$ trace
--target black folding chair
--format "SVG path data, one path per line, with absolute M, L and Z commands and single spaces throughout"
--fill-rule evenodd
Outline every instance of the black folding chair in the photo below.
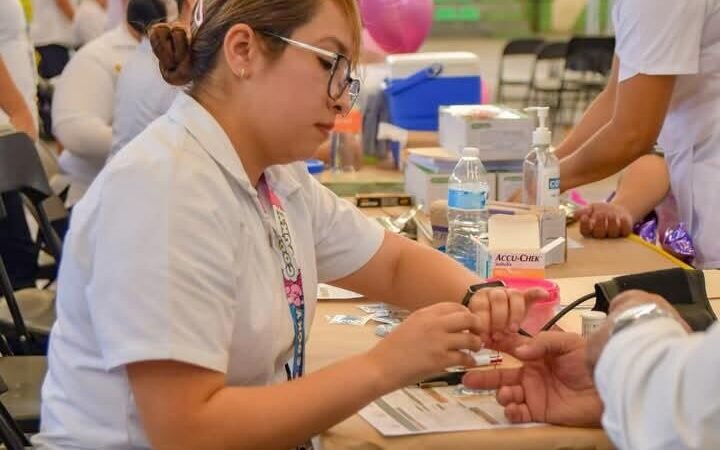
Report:
M 568 50 L 568 42 L 558 41 L 556 42 L 548 42 L 542 45 L 538 51 L 533 69 L 530 87 L 530 93 L 529 104 L 536 106 L 552 106 L 556 105 L 558 96 L 562 85 L 562 73 L 566 64 L 566 58 Z
M 61 259 L 62 244 L 50 223 L 43 202 L 53 195 L 33 142 L 23 132 L 0 136 L 0 194 L 11 193 L 20 193 L 28 200 L 27 204 L 30 208 L 37 221 L 47 250 L 58 263 Z M 44 354 L 50 330 L 55 319 L 54 296 L 51 292 L 33 289 L 15 292 L 8 278 L 4 260 L 0 259 L 0 293 L 5 297 L 5 304 L 0 306 L 0 328 L 9 339 L 11 347 L 15 352 L 28 355 L 33 354 Z
M 504 103 L 508 101 L 520 101 L 526 106 L 530 93 L 530 88 L 535 61 L 537 54 L 544 43 L 544 39 L 534 38 L 528 38 L 524 39 L 517 39 L 509 41 L 504 48 L 501 56 L 499 69 L 497 93 L 496 97 L 497 103 Z M 528 65 L 528 72 L 519 77 L 517 71 L 513 71 L 513 75 L 508 75 L 506 66 L 510 63 L 522 63 Z M 522 95 L 512 96 L 506 95 L 506 88 L 511 88 L 513 91 L 522 92 Z
M 565 69 L 563 73 L 562 81 L 555 108 L 558 117 L 565 113 L 567 117 L 564 123 L 572 125 L 577 114 L 586 108 L 594 98 L 598 94 L 604 89 L 611 71 L 615 47 L 615 38 L 603 36 L 599 37 L 583 37 L 573 37 L 568 43 Z M 553 125 L 558 125 L 557 119 Z
M 5 406 L 3 401 L 0 401 L 0 439 L 7 450 L 25 450 L 32 447 L 29 441 L 6 407 Z M 9 390 L 3 378 L 0 376 L 0 395 L 6 394 Z

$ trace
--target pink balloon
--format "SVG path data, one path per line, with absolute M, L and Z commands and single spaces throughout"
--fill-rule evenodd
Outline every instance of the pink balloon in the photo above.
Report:
M 411 53 L 418 50 L 428 35 L 432 26 L 433 12 L 433 0 L 360 0 L 361 13 L 364 25 L 375 41 L 383 50 L 389 53 Z
M 385 55 L 386 52 L 383 50 L 373 38 L 369 31 L 365 28 L 362 33 L 362 39 L 363 47 L 368 51 L 382 55 Z

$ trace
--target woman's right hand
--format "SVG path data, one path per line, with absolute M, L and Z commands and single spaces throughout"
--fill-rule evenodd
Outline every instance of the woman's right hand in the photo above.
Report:
M 417 382 L 431 375 L 441 372 L 446 368 L 459 365 L 474 366 L 475 362 L 472 356 L 462 350 L 478 351 L 484 346 L 481 336 L 482 319 L 467 308 L 458 303 L 438 303 L 415 312 L 366 354 L 376 367 L 388 392 Z

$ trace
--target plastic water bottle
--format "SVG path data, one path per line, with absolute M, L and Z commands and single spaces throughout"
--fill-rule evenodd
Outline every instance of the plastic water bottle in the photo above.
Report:
M 486 171 L 479 157 L 479 150 L 475 148 L 465 148 L 462 153 L 462 157 L 456 166 L 449 180 L 448 207 L 448 234 L 446 251 L 448 255 L 475 273 L 477 266 L 477 245 L 472 238 L 487 239 L 488 212 L 487 203 L 489 188 L 486 179 Z

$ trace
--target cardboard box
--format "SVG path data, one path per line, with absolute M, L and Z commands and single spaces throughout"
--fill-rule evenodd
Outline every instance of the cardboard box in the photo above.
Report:
M 496 214 L 509 215 L 521 215 L 530 214 L 537 217 L 540 236 L 540 240 L 539 247 L 543 247 L 559 238 L 566 240 L 567 234 L 567 226 L 565 213 L 558 208 L 544 207 L 535 206 L 513 203 L 497 202 L 489 202 L 489 207 L 491 216 Z M 566 244 L 558 248 L 554 248 L 551 252 L 547 254 L 545 260 L 547 265 L 561 264 L 565 262 L 567 258 L 567 251 Z
M 405 191 L 414 197 L 416 204 L 422 203 L 424 212 L 429 212 L 431 203 L 438 200 L 447 200 L 448 194 L 448 189 L 449 173 L 437 173 L 432 170 L 411 161 L 408 161 L 405 168 Z M 488 200 L 495 200 L 496 184 L 496 177 L 494 173 L 487 173 L 486 180 L 489 186 Z
M 490 217 L 488 225 L 488 243 L 477 240 L 477 270 L 479 275 L 485 278 L 495 277 L 545 278 L 545 268 L 549 263 L 549 255 L 556 253 L 565 246 L 565 238 L 559 237 L 545 245 L 541 245 L 540 224 L 539 217 L 534 214 L 495 214 Z
M 523 113 L 509 108 L 491 105 L 456 105 L 439 107 L 439 141 L 441 146 L 449 150 L 459 153 L 466 147 L 477 147 L 480 151 L 480 158 L 484 163 L 490 161 L 522 161 L 531 149 L 533 125 L 532 119 Z
M 496 174 L 497 178 L 497 200 L 501 202 L 509 201 L 511 196 L 522 188 L 523 178 L 522 172 L 499 172 Z

